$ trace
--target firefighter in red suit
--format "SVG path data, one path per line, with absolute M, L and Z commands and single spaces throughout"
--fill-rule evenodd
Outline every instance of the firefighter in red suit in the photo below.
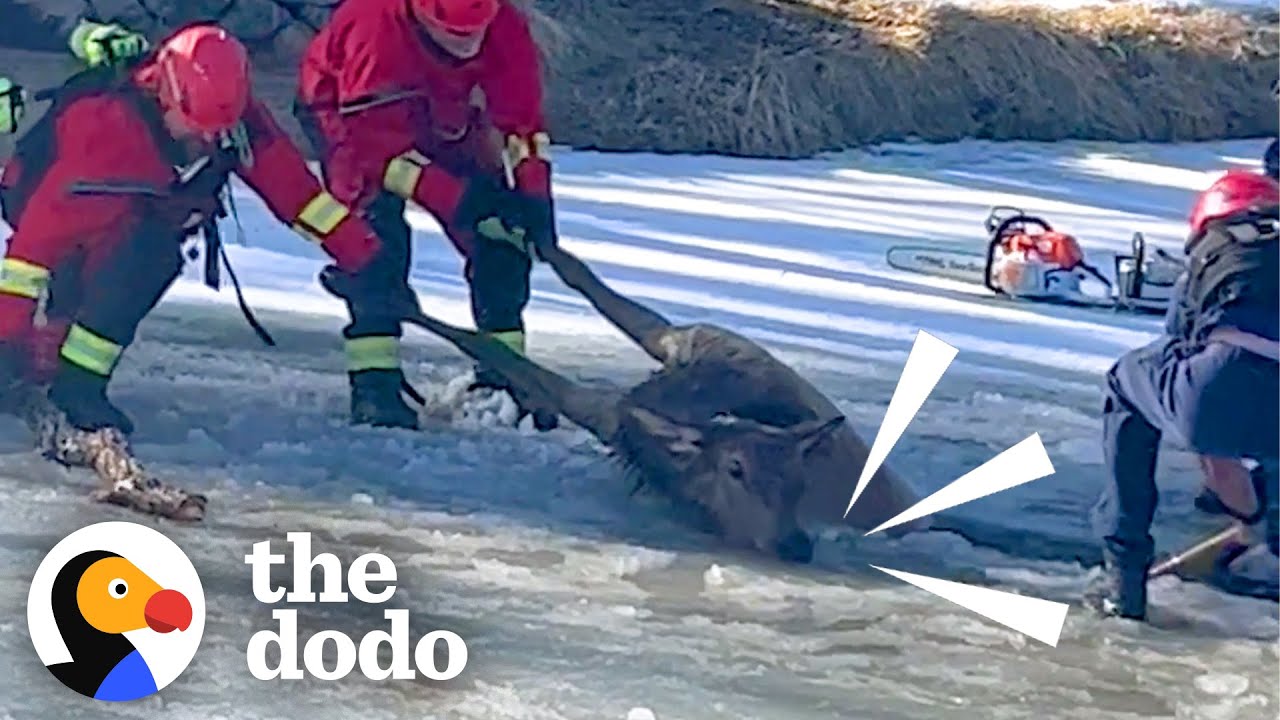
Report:
M 525 347 L 523 311 L 529 300 L 529 276 L 537 245 L 554 240 L 548 137 L 543 116 L 540 60 L 526 17 L 506 0 L 345 0 L 311 42 L 301 63 L 296 113 L 321 158 L 325 184 L 341 201 L 367 210 L 371 223 L 399 261 L 401 277 L 408 277 L 411 231 L 403 215 L 408 200 L 432 214 L 463 258 L 476 328 L 522 354 Z M 417 420 L 400 395 L 402 375 L 399 357 L 400 322 L 372 297 L 329 287 L 348 303 L 351 321 L 344 331 L 352 390 L 353 421 L 412 427 Z M 501 382 L 479 367 L 476 386 L 504 389 Z M 534 423 L 543 430 L 554 426 L 556 418 L 537 415 Z
M 74 427 L 90 432 L 111 427 L 127 435 L 133 430 L 131 420 L 106 398 L 107 385 L 122 353 L 134 339 L 137 326 L 182 271 L 181 243 L 193 227 L 218 209 L 219 194 L 233 171 L 257 192 L 277 219 L 322 248 L 343 270 L 368 277 L 383 268 L 381 244 L 368 224 L 329 194 L 309 171 L 301 154 L 251 92 L 247 52 L 241 43 L 217 25 L 197 24 L 180 29 L 128 67 L 92 68 L 72 77 L 59 91 L 51 108 L 20 142 L 0 181 L 5 219 L 14 229 L 0 271 L 0 365 L 0 391 L 50 384 L 48 398 Z

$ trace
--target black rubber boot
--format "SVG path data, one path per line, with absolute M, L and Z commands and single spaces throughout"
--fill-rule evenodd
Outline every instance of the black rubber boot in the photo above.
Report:
M 351 401 L 350 412 L 352 424 L 419 430 L 418 414 L 405 402 L 402 392 L 404 377 L 401 370 L 374 369 L 348 373 L 351 389 Z
M 68 422 L 79 430 L 94 431 L 113 427 L 126 436 L 133 434 L 134 425 L 130 418 L 105 396 L 109 377 L 93 373 L 64 359 L 59 362 L 59 368 L 49 391 L 49 401 L 66 415 Z
M 1107 556 L 1101 577 L 1089 586 L 1085 594 L 1085 602 L 1096 611 L 1104 615 L 1140 621 L 1146 621 L 1147 605 L 1147 574 L 1151 563 L 1121 562 Z

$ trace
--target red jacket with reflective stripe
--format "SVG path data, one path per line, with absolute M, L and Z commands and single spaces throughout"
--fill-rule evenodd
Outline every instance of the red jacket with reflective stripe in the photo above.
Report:
M 405 0 L 348 0 L 335 9 L 327 25 L 312 40 L 300 64 L 299 99 L 311 109 L 328 145 L 324 157 L 327 184 L 340 200 L 361 206 L 383 189 L 387 166 L 393 158 L 414 149 L 431 161 L 412 192 L 412 200 L 445 218 L 450 217 L 461 195 L 466 175 L 475 169 L 450 156 L 449 144 L 476 126 L 477 113 L 503 136 L 530 140 L 535 133 L 545 132 L 540 58 L 525 15 L 504 0 L 477 56 L 462 61 L 437 48 L 409 12 Z M 544 197 L 550 194 L 550 167 L 545 161 L 535 158 L 516 167 L 517 188 Z M 483 112 L 474 107 L 482 100 Z
M 11 186 L 37 172 L 43 172 L 39 182 L 32 190 L 21 218 L 9 242 L 7 254 L 50 269 L 77 248 L 117 242 L 135 232 L 142 217 L 137 211 L 144 200 L 136 196 L 92 196 L 71 194 L 66 188 L 74 182 L 114 182 L 164 187 L 174 172 L 160 157 L 151 140 L 150 130 L 129 102 L 117 97 L 101 94 L 79 98 L 65 108 L 52 127 L 58 151 L 44 168 L 6 165 L 5 184 Z
M 143 220 L 158 221 L 178 231 L 194 211 L 209 212 L 212 199 L 181 194 L 160 198 L 136 195 L 73 195 L 68 187 L 74 182 L 138 185 L 168 191 L 177 174 L 138 107 L 126 97 L 106 91 L 80 97 L 67 105 L 53 126 L 57 151 L 44 168 L 6 168 L 5 185 L 22 180 L 22 174 L 41 172 L 9 244 L 10 254 L 48 267 L 74 248 L 121 241 L 137 231 Z M 244 118 L 254 159 L 251 164 L 237 166 L 234 171 L 260 196 L 277 220 L 298 227 L 300 212 L 325 190 L 306 166 L 303 156 L 259 101 L 254 100 Z M 325 236 L 312 230 L 326 252 L 346 269 L 355 270 L 367 263 L 380 245 L 371 228 L 357 216 L 350 213 Z
M 264 105 L 254 100 L 244 118 L 252 150 L 252 163 L 248 168 L 242 165 L 235 171 L 262 199 L 274 216 L 283 223 L 307 226 L 308 218 L 301 214 L 305 207 L 318 197 L 325 196 L 335 202 L 307 166 L 304 156 L 275 120 Z M 326 234 L 322 229 L 310 228 L 309 232 L 321 240 L 321 246 L 345 271 L 359 270 L 371 260 L 380 247 L 380 242 L 372 228 L 359 216 L 351 213 L 348 205 L 346 215 Z

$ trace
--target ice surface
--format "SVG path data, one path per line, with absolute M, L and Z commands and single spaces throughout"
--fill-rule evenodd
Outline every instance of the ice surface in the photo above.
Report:
M 790 567 L 726 550 L 673 515 L 659 498 L 637 496 L 591 438 L 572 426 L 543 435 L 505 425 L 513 408 L 501 396 L 463 402 L 469 364 L 442 342 L 409 329 L 405 367 L 436 406 L 423 433 L 347 428 L 340 337 L 342 308 L 315 284 L 321 253 L 270 223 L 257 199 L 241 192 L 236 203 L 247 246 L 228 221 L 229 254 L 248 298 L 280 345 L 264 348 L 240 319 L 229 286 L 217 294 L 201 285 L 197 262 L 144 328 L 123 362 L 113 394 L 138 422 L 137 448 L 145 462 L 213 498 L 207 528 L 164 527 L 200 569 L 211 610 L 201 654 L 163 698 L 107 708 L 73 696 L 40 666 L 25 630 L 26 586 L 44 552 L 71 530 L 101 519 L 135 517 L 82 501 L 89 480 L 34 458 L 17 421 L 0 417 L 0 486 L 7 514 L 0 550 L 0 651 L 11 661 L 0 679 L 0 718 L 433 718 L 602 720 L 649 711 L 661 720 L 898 718 L 1274 718 L 1278 712 L 1276 606 L 1166 579 L 1152 585 L 1158 628 L 1099 621 L 1074 605 L 1056 650 L 868 569 L 867 564 L 964 580 L 1073 603 L 1089 575 L 1070 562 L 1030 560 L 970 546 L 950 533 L 920 533 L 897 540 L 824 532 L 814 567 Z M 946 146 L 896 145 L 800 163 L 563 152 L 558 165 L 562 239 L 618 287 L 679 320 L 719 322 L 759 338 L 828 393 L 870 441 L 919 329 L 956 345 L 961 353 L 886 462 L 924 491 L 940 487 L 1037 431 L 1058 473 L 957 509 L 963 515 L 998 527 L 1089 544 L 1084 514 L 1099 488 L 1100 375 L 1117 355 L 1156 336 L 1159 319 L 995 302 L 958 285 L 885 269 L 882 254 L 892 243 L 928 241 L 980 249 L 983 219 L 992 204 L 1016 204 L 1077 235 L 1099 267 L 1139 229 L 1155 244 L 1177 251 L 1190 194 L 1228 163 L 1258 164 L 1266 140 L 1176 146 L 965 142 Z M 273 626 L 269 608 L 252 599 L 244 557 L 252 543 L 292 530 L 315 532 L 316 548 L 349 559 L 376 549 L 397 562 L 401 584 L 391 606 L 411 609 L 415 637 L 442 626 L 470 642 L 471 666 L 454 683 L 259 682 L 244 667 L 251 632 Z M 586 383 L 633 384 L 653 365 L 539 267 L 529 320 L 531 355 Z M 470 324 L 459 261 L 427 217 L 412 214 L 417 233 L 413 278 L 426 310 L 455 323 Z M 1192 459 L 1172 447 L 1162 463 L 1157 539 L 1168 548 L 1212 527 L 1190 508 L 1197 477 Z M 386 627 L 379 606 L 302 608 L 303 639 L 322 626 L 361 634 Z

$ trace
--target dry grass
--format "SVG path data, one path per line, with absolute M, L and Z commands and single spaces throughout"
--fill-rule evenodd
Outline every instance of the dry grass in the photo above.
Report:
M 1067 11 L 1017 6 L 985 6 L 981 11 L 879 0 L 539 0 L 535 6 L 568 29 L 553 53 L 552 114 L 558 137 L 574 144 L 605 149 L 689 151 L 792 157 L 870 142 L 917 137 L 934 142 L 965 138 L 1057 140 L 1069 138 L 1166 141 L 1265 135 L 1277 132 L 1276 108 L 1267 91 L 1276 74 L 1277 40 L 1275 18 L 1264 21 L 1213 11 L 1175 11 L 1125 4 Z
M 1276 17 L 1249 18 L 1218 11 L 1175 11 L 1119 2 L 1095 8 L 1061 11 L 1014 5 L 970 9 L 881 0 L 515 0 L 530 12 L 548 65 L 548 113 L 556 141 L 583 148 L 796 157 L 873 142 L 915 137 L 934 142 L 970 137 L 993 139 L 1167 141 L 1260 136 L 1280 132 L 1268 86 L 1276 77 L 1280 40 Z M 302 30 L 294 40 L 279 43 L 277 57 L 259 59 L 259 89 L 289 130 L 298 131 L 288 114 L 298 42 L 310 34 Z M 0 70 L 35 84 L 28 71 L 12 67 L 7 52 L 0 56 Z M 239 0 L 247 6 L 271 0 Z
M 1131 45 L 1170 50 L 1188 50 L 1213 55 L 1237 56 L 1246 53 L 1275 58 L 1277 41 L 1274 12 L 1268 20 L 1261 14 L 1251 20 L 1239 15 L 1216 10 L 1184 10 L 1121 2 L 1063 10 L 1012 3 L 990 2 L 959 11 L 921 3 L 881 0 L 759 0 L 763 3 L 818 13 L 835 20 L 844 21 L 871 34 L 886 47 L 914 54 L 924 60 L 934 41 L 945 44 L 950 36 L 959 35 L 985 45 L 1000 41 L 998 37 L 986 37 L 991 30 L 1001 32 L 1011 26 L 1069 46 L 1090 45 L 1123 53 Z

